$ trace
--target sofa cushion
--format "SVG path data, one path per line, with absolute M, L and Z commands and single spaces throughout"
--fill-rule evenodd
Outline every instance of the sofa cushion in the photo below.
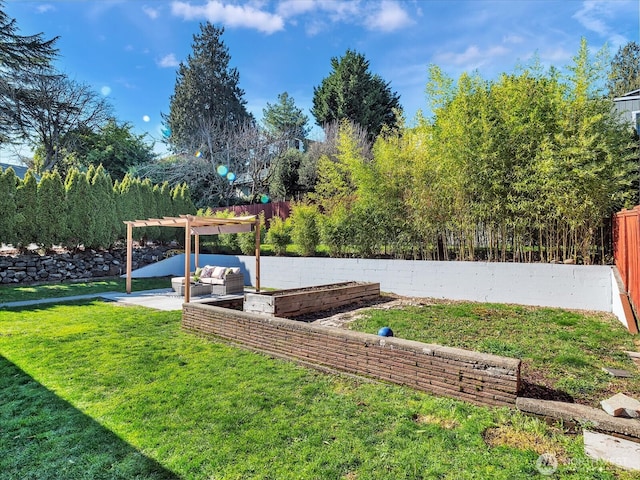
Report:
M 213 278 L 221 279 L 224 277 L 226 269 L 225 267 L 215 266 L 217 267 L 214 267 L 213 271 L 210 276 Z
M 204 278 L 209 278 L 211 277 L 215 267 L 207 265 L 205 265 L 202 269 L 200 277 L 201 279 Z
M 210 277 L 206 278 L 201 278 L 201 283 L 213 285 L 224 285 L 226 280 Z

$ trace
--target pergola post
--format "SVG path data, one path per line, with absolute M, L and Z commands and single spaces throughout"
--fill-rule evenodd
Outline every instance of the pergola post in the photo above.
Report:
M 198 269 L 199 265 L 199 234 L 195 232 L 194 237 L 194 246 L 195 260 L 194 271 Z
M 191 229 L 190 218 L 188 215 L 186 219 L 185 230 L 185 270 L 184 279 L 184 299 L 185 303 L 190 303 L 190 272 L 191 240 Z
M 255 226 L 255 253 L 256 261 L 255 286 L 256 292 L 260 292 L 260 237 L 261 231 L 260 218 L 261 217 L 257 216 Z
M 132 250 L 133 246 L 132 235 L 132 231 L 133 227 L 131 223 L 127 223 L 127 242 L 126 265 L 126 293 L 130 294 L 132 290 L 132 278 L 131 280 L 132 272 Z

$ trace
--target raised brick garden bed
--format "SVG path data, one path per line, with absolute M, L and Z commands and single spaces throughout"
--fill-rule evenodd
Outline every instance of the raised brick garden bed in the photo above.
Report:
M 520 360 L 396 338 L 380 337 L 376 335 L 323 326 L 194 303 L 183 304 L 182 328 L 197 334 L 219 337 L 275 356 L 295 359 L 311 366 L 326 367 L 409 386 L 416 389 L 481 405 L 514 405 L 520 386 Z
M 244 311 L 283 318 L 289 318 L 331 309 L 364 301 L 374 300 L 380 296 L 380 283 L 350 282 L 332 284 L 302 288 L 245 294 Z

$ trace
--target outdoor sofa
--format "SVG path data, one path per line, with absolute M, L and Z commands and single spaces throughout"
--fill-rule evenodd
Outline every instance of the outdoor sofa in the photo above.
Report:
M 192 286 L 192 295 L 206 295 L 210 294 L 217 295 L 224 295 L 244 292 L 244 276 L 239 267 L 226 267 L 205 265 L 191 274 L 190 279 Z M 174 290 L 180 294 L 184 294 L 184 277 L 174 277 L 172 280 L 172 286 Z

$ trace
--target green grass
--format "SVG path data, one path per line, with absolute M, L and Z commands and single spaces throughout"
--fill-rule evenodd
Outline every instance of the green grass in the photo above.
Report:
M 523 360 L 522 374 L 524 379 L 572 397 L 578 402 L 599 406 L 599 401 L 617 392 L 624 392 L 637 398 L 640 394 L 640 378 L 637 367 L 624 352 L 637 350 L 632 337 L 617 319 L 607 314 L 568 311 L 560 309 L 466 302 L 434 302 L 430 304 L 393 310 L 371 310 L 362 318 L 350 324 L 349 328 L 375 334 L 382 325 L 391 327 L 395 335 L 402 338 L 519 358 Z M 615 379 L 601 369 L 606 366 L 628 370 L 636 375 L 629 379 Z
M 524 479 L 538 475 L 535 464 L 540 453 L 553 452 L 562 460 L 556 479 L 631 479 L 626 473 L 587 459 L 582 451 L 582 438 L 563 435 L 561 430 L 507 409 L 481 408 L 395 386 L 324 374 L 185 333 L 179 329 L 180 312 L 164 312 L 97 302 L 54 305 L 0 311 L 0 470 L 2 479 L 109 479 L 113 478 L 256 479 Z
M 0 303 L 19 301 L 34 300 L 46 298 L 64 297 L 80 295 L 101 293 L 111 291 L 124 292 L 126 289 L 126 280 L 121 278 L 108 278 L 110 279 L 91 280 L 80 282 L 66 282 L 41 285 L 0 285 Z M 171 287 L 170 277 L 158 277 L 156 278 L 150 278 L 132 279 L 132 291 L 137 291 Z

